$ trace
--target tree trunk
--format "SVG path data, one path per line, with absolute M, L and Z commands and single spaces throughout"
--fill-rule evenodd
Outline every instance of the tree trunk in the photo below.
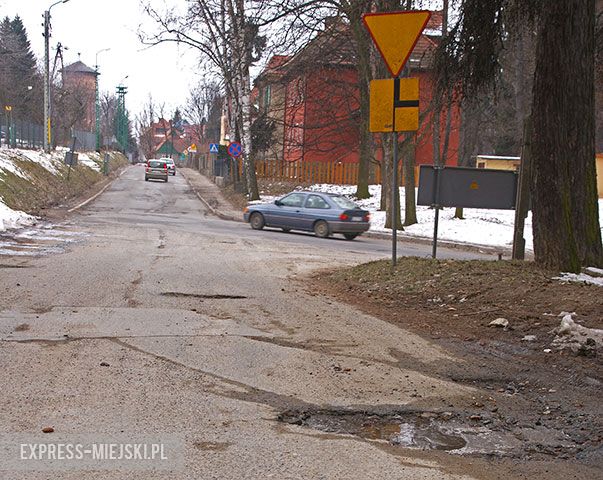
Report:
M 392 228 L 392 216 L 393 208 L 392 204 L 393 168 L 393 135 L 390 133 L 386 133 L 382 135 L 384 148 L 384 154 L 383 161 L 386 173 L 383 179 L 383 183 L 387 188 L 387 194 L 385 198 L 386 202 L 386 217 L 385 228 Z M 399 188 L 400 179 L 398 175 L 398 185 L 395 187 L 398 193 L 396 196 L 396 211 L 397 209 L 396 222 L 398 230 L 403 230 L 400 212 Z
M 404 180 L 405 202 L 405 210 L 404 227 L 418 223 L 416 214 L 415 181 L 415 163 L 416 147 L 415 142 L 416 138 L 416 134 L 408 134 L 403 150 L 403 168 Z
M 352 6 L 348 17 L 350 21 L 353 35 L 356 42 L 358 76 L 359 98 L 359 112 L 360 116 L 359 127 L 359 157 L 357 187 L 355 196 L 359 199 L 363 199 L 370 198 L 369 187 L 369 183 L 370 165 L 372 153 L 372 135 L 369 131 L 369 123 L 370 101 L 369 88 L 371 77 L 370 39 L 367 32 L 362 23 L 362 13 L 365 11 L 361 4 Z
M 537 39 L 532 111 L 533 126 L 532 153 L 532 199 L 535 260 L 541 265 L 563 271 L 578 272 L 584 265 L 603 266 L 603 250 L 599 223 L 595 163 L 594 59 L 595 45 L 595 0 L 566 0 L 562 2 L 550 2 L 542 13 Z
M 389 193 L 389 188 L 387 170 L 385 159 L 387 158 L 386 149 L 384 145 L 386 135 L 381 135 L 381 140 L 382 140 L 380 148 L 382 154 L 381 156 L 382 160 L 380 165 L 381 169 L 381 185 L 380 206 L 379 211 L 387 211 L 387 200 Z
M 391 134 L 383 133 L 381 137 L 382 152 L 383 152 L 381 167 L 382 189 L 381 202 L 382 208 L 386 213 L 386 220 L 385 224 L 391 226 L 391 212 L 390 208 L 391 202 L 391 183 L 392 161 L 392 151 Z
M 251 201 L 260 199 L 255 168 L 255 163 L 251 151 L 251 112 L 250 89 L 250 83 L 249 68 L 244 68 L 242 83 L 242 132 L 243 154 L 244 156 L 243 161 L 245 165 L 246 184 L 248 193 L 248 199 Z
M 441 102 L 437 99 L 434 98 L 434 105 L 432 119 L 433 124 L 432 127 L 432 135 L 433 157 L 433 164 L 437 166 L 441 165 L 440 144 L 440 134 L 441 112 Z

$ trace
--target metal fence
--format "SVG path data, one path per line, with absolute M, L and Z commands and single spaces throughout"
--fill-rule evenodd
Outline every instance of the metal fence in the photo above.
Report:
M 91 151 L 96 150 L 96 135 L 91 132 L 79 131 L 75 130 L 73 134 L 76 138 L 76 150 Z
M 42 125 L 34 124 L 30 122 L 20 120 L 16 120 L 9 125 L 1 125 L 1 139 L 3 145 L 9 145 L 14 148 L 42 148 L 43 146 L 44 133 Z
M 44 147 L 44 129 L 42 125 L 32 123 L 27 121 L 19 120 L 15 120 L 9 125 L 4 124 L 0 126 L 0 143 L 14 148 L 36 149 Z M 96 133 L 76 130 L 74 130 L 71 139 L 57 142 L 60 146 L 71 147 L 73 136 L 76 136 L 76 150 L 85 151 L 92 151 L 96 149 Z

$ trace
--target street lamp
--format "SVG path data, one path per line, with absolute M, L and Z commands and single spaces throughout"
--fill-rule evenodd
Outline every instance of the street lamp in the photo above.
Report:
M 50 35 L 50 12 L 53 7 L 61 3 L 66 3 L 70 0 L 60 0 L 50 5 L 50 6 L 44 13 L 44 27 L 45 49 L 44 74 L 44 149 L 46 152 L 50 152 L 51 146 L 51 107 L 50 84 L 50 57 L 49 53 Z
M 110 50 L 110 48 L 105 48 L 96 52 L 95 61 L 96 82 L 95 85 L 95 122 L 96 144 L 96 151 L 100 153 L 101 147 L 101 140 L 100 117 L 100 109 L 99 86 L 99 74 L 100 76 L 98 61 L 98 57 L 100 53 L 105 52 Z

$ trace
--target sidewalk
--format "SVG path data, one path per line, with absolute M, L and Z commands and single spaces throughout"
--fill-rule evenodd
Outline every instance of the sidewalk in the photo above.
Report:
M 178 169 L 194 192 L 203 204 L 209 209 L 211 213 L 225 220 L 239 221 L 243 222 L 243 212 L 234 208 L 228 200 L 223 195 L 220 188 L 212 182 L 206 177 L 196 170 L 189 168 L 183 167 Z

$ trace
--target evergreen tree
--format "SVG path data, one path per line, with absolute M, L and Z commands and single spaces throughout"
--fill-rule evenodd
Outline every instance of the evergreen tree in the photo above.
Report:
M 13 109 L 13 115 L 17 118 L 21 118 L 39 122 L 42 115 L 42 78 L 37 68 L 37 63 L 30 44 L 26 30 L 20 17 L 16 16 L 12 21 L 6 16 L 0 25 L 0 99 L 3 105 L 11 105 Z

